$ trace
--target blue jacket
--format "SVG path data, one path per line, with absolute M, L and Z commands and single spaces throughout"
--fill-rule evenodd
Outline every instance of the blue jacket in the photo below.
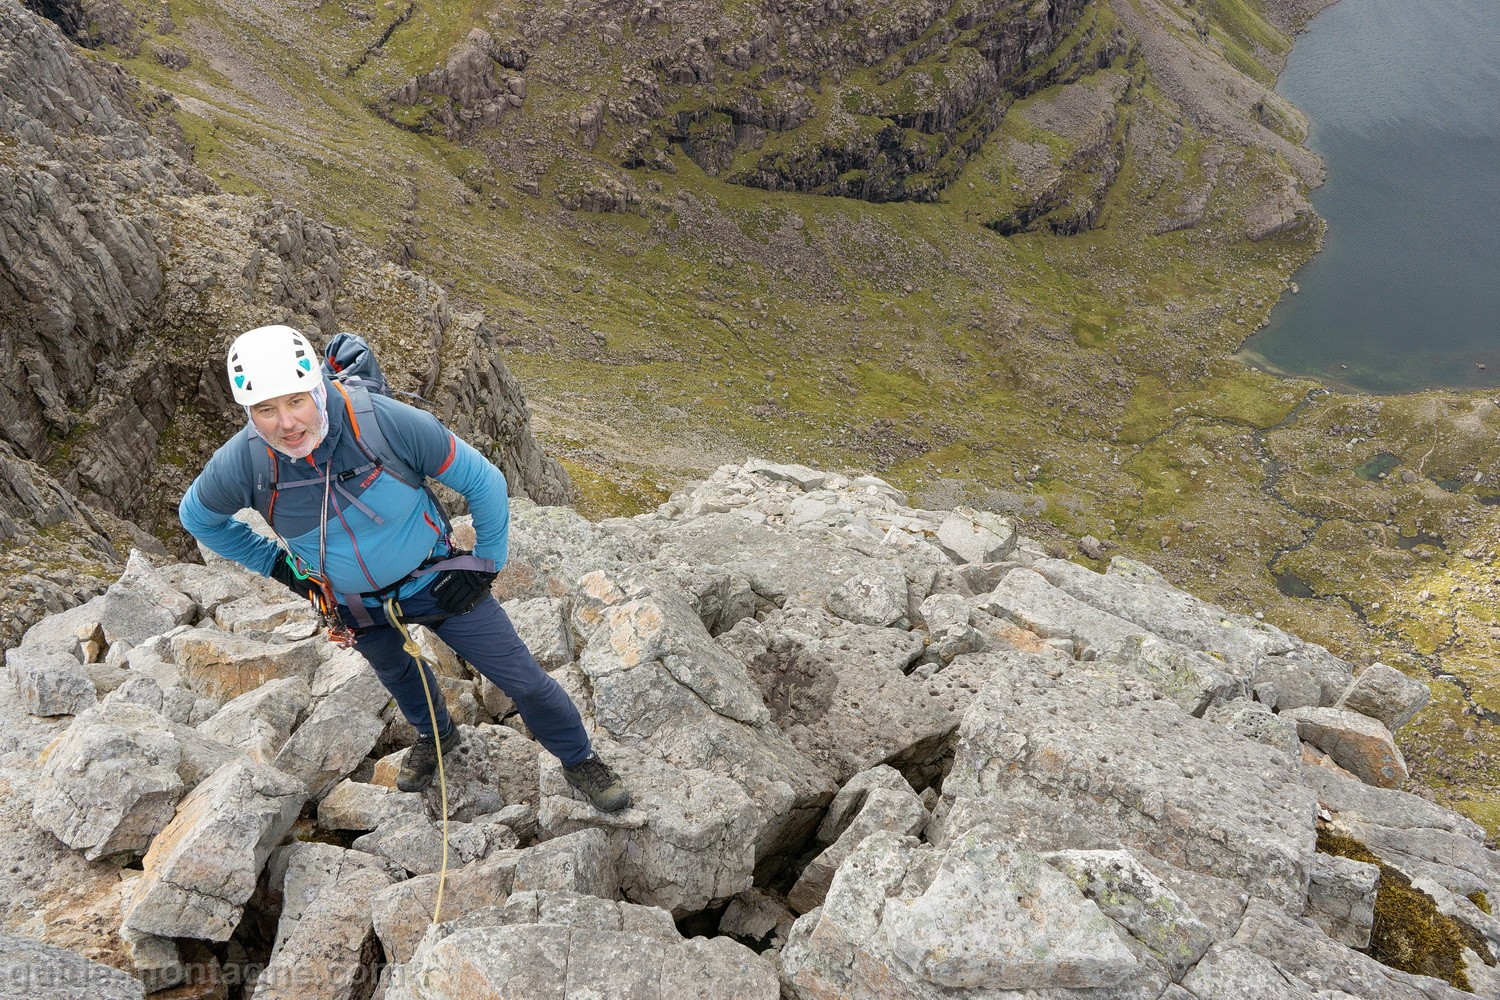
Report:
M 396 583 L 430 558 L 449 552 L 441 527 L 445 520 L 426 491 L 406 485 L 382 468 L 358 477 L 339 477 L 371 464 L 356 441 L 342 393 L 330 383 L 328 395 L 328 435 L 308 457 L 296 460 L 275 452 L 278 489 L 272 511 L 272 527 L 304 566 L 326 577 L 339 597 L 377 591 Z M 504 475 L 478 451 L 446 429 L 433 415 L 387 397 L 372 394 L 375 416 L 392 452 L 411 469 L 452 488 L 467 498 L 476 533 L 475 556 L 493 560 L 498 570 L 507 557 L 509 513 Z M 251 424 L 219 448 L 183 497 L 178 509 L 182 525 L 209 549 L 268 577 L 277 555 L 278 543 L 260 536 L 233 515 L 253 506 L 255 467 L 252 450 L 268 448 Z M 432 582 L 430 575 L 403 584 L 397 597 L 407 598 Z M 327 497 L 326 562 L 319 559 L 325 493 Z M 312 480 L 317 484 L 288 489 L 291 482 Z M 365 597 L 363 604 L 378 606 L 379 600 Z

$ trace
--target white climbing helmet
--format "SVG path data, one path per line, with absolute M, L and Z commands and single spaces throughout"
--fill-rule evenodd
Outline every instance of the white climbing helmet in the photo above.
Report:
M 227 357 L 227 373 L 235 403 L 250 406 L 268 399 L 294 392 L 311 392 L 322 382 L 321 359 L 309 342 L 295 329 L 280 324 L 255 328 L 239 336 L 230 347 Z

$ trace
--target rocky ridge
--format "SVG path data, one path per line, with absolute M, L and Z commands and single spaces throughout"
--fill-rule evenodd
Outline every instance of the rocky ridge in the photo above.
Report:
M 0 637 L 12 642 L 35 619 L 92 595 L 119 572 L 131 545 L 166 554 L 147 532 L 176 536 L 175 499 L 213 448 L 234 430 L 239 417 L 222 386 L 221 354 L 234 334 L 255 325 L 285 321 L 321 339 L 352 325 L 372 337 L 397 388 L 419 394 L 459 432 L 497 461 L 515 491 L 554 503 L 572 496 L 566 474 L 534 441 L 521 389 L 499 358 L 495 330 L 483 314 L 456 311 L 438 285 L 386 260 L 348 233 L 278 203 L 222 194 L 192 165 L 175 127 L 159 120 L 170 96 L 150 92 L 111 64 L 85 59 L 51 22 L 8 0 L 0 6 L 0 322 L 0 350 L 10 362 L 0 376 L 0 539 L 7 582 Z
M 720 471 L 647 515 L 590 523 L 569 509 L 512 501 L 512 559 L 495 585 L 523 636 L 577 701 L 601 751 L 633 784 L 635 805 L 604 816 L 578 798 L 498 693 L 439 647 L 431 649 L 466 744 L 448 764 L 450 868 L 439 921 L 430 926 L 441 859 L 437 790 L 405 795 L 391 786 L 410 731 L 359 657 L 327 644 L 304 607 L 269 582 L 224 564 L 167 564 L 139 556 L 102 597 L 38 623 L 6 657 L 12 685 L 0 766 L 11 869 L 0 874 L 5 932 L 40 942 L 4 950 L 14 968 L 37 969 L 52 946 L 134 976 L 118 995 L 437 998 L 581 995 L 787 997 L 1451 998 L 1495 994 L 1500 923 L 1486 912 L 1500 869 L 1478 826 L 1410 791 L 1390 733 L 1426 702 L 1427 688 L 1380 664 L 1362 670 L 1252 617 L 1227 613 L 1174 588 L 1146 565 L 1117 557 L 1103 574 L 1055 558 L 993 513 L 919 510 L 885 481 L 752 460 Z M 1394 969 L 1387 892 L 1403 878 L 1437 933 Z M 1320 851 L 1345 840 L 1363 845 L 1362 860 Z

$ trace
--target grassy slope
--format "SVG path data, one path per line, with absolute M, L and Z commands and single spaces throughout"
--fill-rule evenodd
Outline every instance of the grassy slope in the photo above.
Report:
M 128 68 L 179 97 L 178 116 L 203 168 L 227 189 L 285 198 L 401 255 L 498 318 L 546 442 L 564 457 L 593 514 L 629 512 L 657 502 L 677 482 L 745 454 L 878 470 L 926 503 L 965 500 L 1025 513 L 1029 528 L 1084 562 L 1067 539 L 1089 533 L 1152 562 L 1185 587 L 1237 610 L 1256 611 L 1357 661 L 1380 658 L 1421 674 L 1438 662 L 1434 704 L 1404 736 L 1415 765 L 1449 800 L 1497 830 L 1500 806 L 1475 708 L 1500 709 L 1489 673 L 1495 662 L 1494 548 L 1474 547 L 1500 511 L 1430 482 L 1496 466 L 1494 408 L 1462 421 L 1475 399 L 1439 394 L 1390 401 L 1316 392 L 1314 383 L 1269 377 L 1228 359 L 1318 243 L 1312 228 L 1252 245 L 1238 234 L 1242 209 L 1276 167 L 1263 152 L 1227 148 L 1183 120 L 1139 62 L 1127 59 L 1083 82 L 1097 87 L 1123 76 L 1124 161 L 1092 232 L 1001 238 L 984 225 L 1017 207 L 1016 143 L 1041 153 L 1043 172 L 1066 161 L 1078 138 L 1038 128 L 1061 88 L 1045 89 L 1008 110 L 999 130 L 937 204 L 882 204 L 745 189 L 707 176 L 680 154 L 674 172 L 631 171 L 638 210 L 614 214 L 568 213 L 550 195 L 592 165 L 589 157 L 527 146 L 513 129 L 482 137 L 492 156 L 393 127 L 369 109 L 371 98 L 436 65 L 475 22 L 502 37 L 521 12 L 464 0 L 417 3 L 379 56 L 360 58 L 407 7 L 330 4 L 287 11 L 169 0 L 177 34 L 151 37 L 160 8 L 137 5 L 150 42 Z M 593 88 L 619 79 L 608 44 L 573 53 L 548 42 L 532 55 L 523 124 L 561 132 Z M 1290 44 L 1246 0 L 1213 0 L 1192 8 L 1200 37 L 1249 75 L 1266 81 Z M 1418 481 L 1361 481 L 1353 470 L 1380 449 L 1402 455 Z M 1199 226 L 1151 236 L 1181 200 L 1216 180 Z M 1293 599 L 1278 591 L 1271 569 L 1303 579 L 1317 596 Z M 153 58 L 160 45 L 191 51 L 191 66 L 169 71 Z M 1448 547 L 1400 545 L 1420 524 Z M 1102 38 L 1113 22 L 1102 4 L 1084 22 Z M 534 176 L 541 193 L 524 195 L 512 183 Z

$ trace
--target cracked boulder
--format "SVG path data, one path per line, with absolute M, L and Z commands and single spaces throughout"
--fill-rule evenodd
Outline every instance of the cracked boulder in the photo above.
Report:
M 142 854 L 172 818 L 181 797 L 211 773 L 239 756 L 187 727 L 172 723 L 146 707 L 127 703 L 102 704 L 78 717 L 46 756 L 36 788 L 32 820 L 92 860 L 114 854 Z
M 582 686 L 577 698 L 585 715 L 610 742 L 662 762 L 643 771 L 643 780 L 653 782 L 683 773 L 720 776 L 724 781 L 668 795 L 668 800 L 711 792 L 726 805 L 722 825 L 739 832 L 755 860 L 782 856 L 803 840 L 834 791 L 829 775 L 790 741 L 773 722 L 759 691 L 742 661 L 725 650 L 711 636 L 683 593 L 657 578 L 643 584 L 627 572 L 613 578 L 597 572 L 584 578 L 584 592 L 574 610 L 575 624 L 587 640 L 578 662 Z M 741 798 L 752 806 L 751 827 L 742 828 Z M 551 795 L 544 772 L 543 795 Z M 694 815 L 692 826 L 708 822 Z M 720 899 L 741 890 L 738 885 Z
M 1148 686 L 1090 676 L 1080 663 L 1067 668 L 1035 659 L 1031 670 L 1016 662 L 992 675 L 963 719 L 954 763 L 935 814 L 935 840 L 942 844 L 981 824 L 990 824 L 1029 850 L 1125 848 L 1149 854 L 1175 867 L 1228 879 L 1297 913 L 1305 901 L 1314 846 L 1315 799 L 1288 756 L 1240 738 L 1215 725 L 1187 715 Z
M 311 798 L 317 799 L 350 774 L 372 750 L 386 727 L 379 713 L 390 698 L 369 668 L 352 675 L 323 698 L 280 748 L 273 762 L 275 767 L 301 780 Z
M 761 621 L 744 621 L 720 639 L 743 660 L 773 718 L 790 740 L 822 769 L 841 781 L 881 763 L 889 763 L 906 774 L 914 785 L 928 785 L 941 771 L 943 758 L 969 693 L 907 673 L 925 648 L 921 632 L 852 624 L 810 608 L 771 612 Z
M 1282 713 L 1296 724 L 1299 737 L 1329 755 L 1333 762 L 1366 783 L 1385 788 L 1399 788 L 1408 777 L 1405 761 L 1390 731 L 1379 721 L 1354 712 L 1340 709 L 1305 707 Z
M 1080 891 L 1156 960 L 1164 966 L 1173 981 L 1179 983 L 1214 941 L 1213 932 L 1181 897 L 1127 851 L 1061 851 L 1043 855 L 1048 864 L 1071 879 Z
M 915 836 L 921 833 L 928 820 L 928 814 L 921 800 L 910 787 L 876 787 L 864 792 L 859 808 L 848 820 L 832 842 L 806 866 L 787 896 L 788 905 L 797 913 L 806 913 L 823 902 L 834 875 L 840 864 L 869 836 L 880 831 L 902 836 Z
M 387 1000 L 468 1000 L 475 997 L 504 997 L 508 1000 L 553 1000 L 557 997 L 598 995 L 599 984 L 608 983 L 607 995 L 635 1000 L 686 1000 L 709 997 L 733 997 L 737 1000 L 777 1000 L 780 992 L 774 967 L 749 949 L 725 937 L 683 939 L 664 910 L 628 903 L 617 903 L 575 893 L 547 891 L 515 893 L 501 908 L 480 911 L 430 930 L 410 962 L 395 971 Z
M 768 823 L 762 808 L 737 781 L 707 770 L 684 768 L 621 748 L 604 746 L 600 751 L 631 789 L 633 805 L 614 813 L 601 813 L 565 781 L 559 763 L 551 757 L 543 764 L 541 777 L 543 796 L 538 823 L 545 836 L 554 836 L 596 828 L 608 833 L 622 886 L 628 896 L 681 916 L 707 908 L 750 888 L 756 868 L 756 838 Z
M 311 686 L 319 662 L 318 639 L 286 644 L 272 644 L 211 628 L 195 628 L 176 635 L 171 639 L 171 652 L 182 686 L 225 703 L 270 681 L 281 678 L 298 677 Z
M 937 1000 L 959 990 L 976 997 L 999 997 L 1012 990 L 1097 990 L 1104 996 L 1158 996 L 1167 983 L 1165 976 L 1138 961 L 1116 927 L 1073 883 L 1031 852 L 1015 850 L 1008 836 L 988 828 L 975 828 L 943 849 L 884 833 L 871 835 L 840 867 L 823 906 L 798 919 L 782 952 L 782 981 L 787 995 L 798 998 L 897 996 L 914 1000 Z
M 1104 575 L 1065 560 L 1045 559 L 1034 562 L 1032 569 L 1082 605 L 1167 641 L 1215 657 L 1227 672 L 1248 678 L 1260 700 L 1278 711 L 1297 707 L 1334 705 L 1349 686 L 1353 672 L 1349 664 L 1325 650 L 1250 616 L 1227 612 L 1175 587 L 1147 565 L 1124 557 L 1114 557 Z
M 1383 861 L 1414 880 L 1429 879 L 1461 898 L 1481 891 L 1491 898 L 1500 897 L 1500 854 L 1486 846 L 1486 832 L 1474 821 L 1410 793 L 1370 785 L 1319 766 L 1302 766 L 1303 778 L 1315 793 L 1321 807 L 1329 812 L 1332 831 L 1358 840 Z
M 143 1000 L 146 994 L 142 983 L 131 975 L 90 960 L 71 951 L 20 936 L 0 932 L 0 997 L 30 1000 L 77 1000 L 86 996 L 90 1000 Z
M 5 661 L 10 678 L 24 706 L 30 714 L 43 717 L 77 715 L 96 704 L 98 697 L 96 687 L 82 663 L 73 655 L 52 650 L 28 649 L 19 647 L 6 650 Z
M 373 981 L 380 950 L 372 922 L 372 899 L 398 878 L 376 857 L 326 844 L 296 842 L 278 850 L 270 859 L 268 877 L 283 901 L 274 945 L 269 962 L 258 979 L 254 999 L 261 1000 L 364 1000 Z
M 307 711 L 312 695 L 307 683 L 300 676 L 271 681 L 230 701 L 209 718 L 197 726 L 199 732 L 262 763 L 271 764 Z
M 503 905 L 512 892 L 555 890 L 584 894 L 608 900 L 618 896 L 620 886 L 613 847 L 603 830 L 590 829 L 559 837 L 524 850 L 502 850 L 484 859 L 451 869 L 445 885 L 440 920 L 455 920 L 485 908 Z M 398 882 L 374 897 L 374 925 L 388 961 L 398 964 L 409 961 L 432 921 L 439 879 L 437 875 L 426 875 Z
M 1380 873 L 1378 866 L 1346 858 L 1319 853 L 1312 868 L 1307 915 L 1331 938 L 1353 949 L 1363 949 L 1369 947 L 1374 919 L 1374 908 Z
M 1334 707 L 1358 713 L 1377 720 L 1393 733 L 1398 730 L 1429 702 L 1431 696 L 1429 686 L 1382 663 L 1374 663 L 1360 673 Z
M 270 852 L 289 831 L 307 796 L 298 780 L 263 765 L 242 761 L 221 768 L 183 800 L 172 820 L 153 841 L 144 859 L 144 872 L 125 908 L 123 924 L 129 929 L 165 937 L 190 937 L 213 941 L 227 940 L 236 928 Z

